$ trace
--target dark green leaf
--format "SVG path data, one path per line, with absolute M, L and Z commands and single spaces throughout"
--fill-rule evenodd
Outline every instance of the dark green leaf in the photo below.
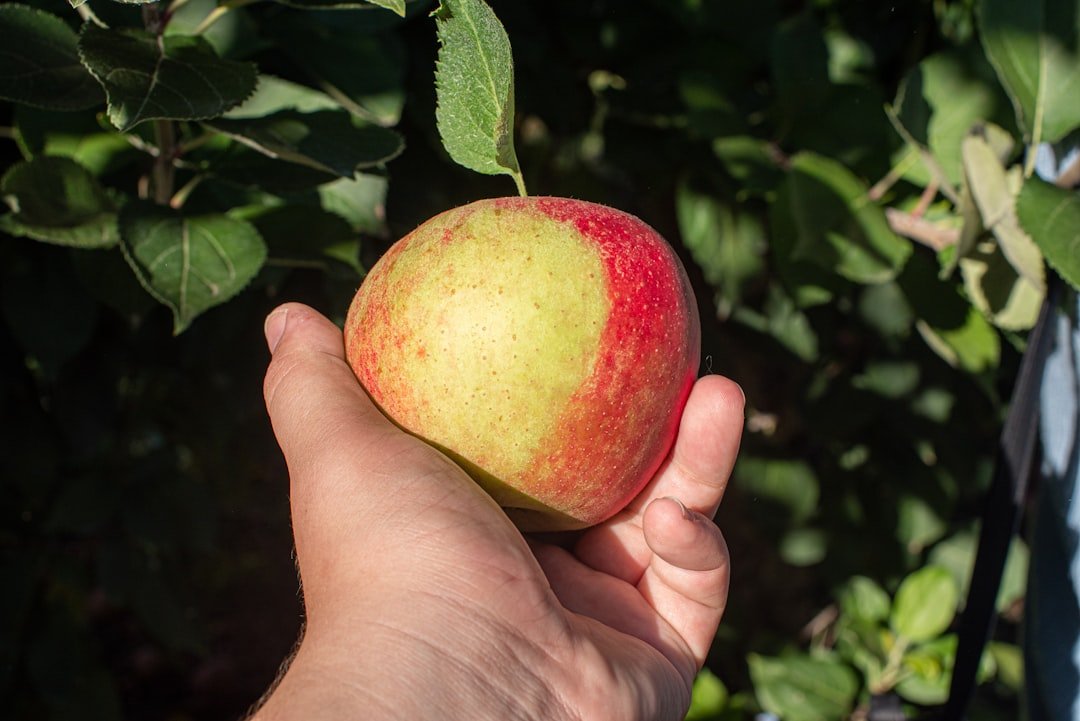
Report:
M 323 21 L 318 14 L 305 13 L 298 16 L 294 14 L 283 15 L 273 19 L 268 25 L 269 31 L 277 37 L 281 45 L 310 78 L 342 107 L 362 119 L 386 127 L 396 125 L 399 121 L 405 100 L 404 83 L 407 63 L 406 50 L 400 38 L 393 34 L 382 33 L 374 34 L 364 29 Z
M 817 110 L 823 105 L 833 86 L 829 80 L 828 51 L 821 28 L 811 12 L 805 11 L 783 22 L 775 32 L 772 43 L 772 68 L 776 99 L 789 122 Z
M 768 334 L 783 346 L 805 362 L 812 362 L 818 359 L 819 344 L 817 336 L 807 317 L 784 291 L 775 286 L 770 286 L 762 313 L 747 306 L 738 306 L 733 316 L 735 320 L 762 333 Z
M 810 518 L 817 509 L 819 497 L 819 482 L 811 466 L 801 460 L 778 459 L 743 456 L 738 461 L 735 471 L 735 486 L 749 498 L 769 500 L 788 510 L 791 525 L 799 524 Z
M 1076 0 L 979 0 L 980 35 L 984 48 L 1002 83 L 1013 100 L 1018 121 L 1030 143 L 1055 142 L 1080 125 L 1080 104 L 1075 101 L 1080 95 L 1080 3 Z
M 116 206 L 94 177 L 84 168 L 69 158 L 43 156 L 12 166 L 0 182 L 0 191 L 13 213 L 0 218 L 0 229 L 10 234 L 62 245 L 86 248 L 106 247 L 117 243 Z
M 221 59 L 204 38 L 174 35 L 159 38 L 148 32 L 130 28 L 116 30 L 102 28 L 87 22 L 80 37 L 79 50 L 82 60 L 104 86 L 108 97 L 110 121 L 123 132 L 144 121 L 156 119 L 205 119 L 218 116 L 240 103 L 254 91 L 256 84 L 256 70 L 253 64 Z
M 371 10 L 373 6 L 389 9 L 401 17 L 405 17 L 406 0 L 277 0 L 280 4 L 303 9 L 325 9 L 348 10 L 364 9 Z
M 799 656 L 771 658 L 751 653 L 748 660 L 754 691 L 763 709 L 787 721 L 833 721 L 846 717 L 853 705 L 860 684 L 853 671 L 846 665 L 836 661 Z
M 249 223 L 223 215 L 187 216 L 165 207 L 141 203 L 130 203 L 120 214 L 120 230 L 127 259 L 148 291 L 173 311 L 175 332 L 180 333 L 201 313 L 232 298 L 255 276 L 266 258 L 266 247 L 255 228 Z
M 913 312 L 900 287 L 894 282 L 865 286 L 859 297 L 857 309 L 862 319 L 885 338 L 902 338 L 909 335 L 914 321 Z
M 949 626 L 955 614 L 959 600 L 959 589 L 950 572 L 943 567 L 930 565 L 915 571 L 903 580 L 896 594 L 889 624 L 896 633 L 911 642 L 929 641 L 941 635 Z
M 402 138 L 393 131 L 376 126 L 359 124 L 345 111 L 320 111 L 305 113 L 289 110 L 283 110 L 264 117 L 239 119 L 220 119 L 206 122 L 208 126 L 233 138 L 272 158 L 287 161 L 350 179 L 358 170 L 382 164 L 397 156 L 403 148 Z
M 437 28 L 440 45 L 436 74 L 437 105 L 436 118 L 444 146 L 454 161 L 475 171 L 488 174 L 510 174 L 518 185 L 519 192 L 525 194 L 514 146 L 514 72 L 510 42 L 498 18 L 482 0 L 444 0 L 436 12 Z
M 257 189 L 275 195 L 286 195 L 308 192 L 323 185 L 341 179 L 337 175 L 307 166 L 272 158 L 247 146 L 236 142 L 224 156 L 216 158 L 210 168 L 213 175 L 228 183 L 251 189 Z
M 1042 251 L 1048 263 L 1075 288 L 1080 288 L 1080 195 L 1051 185 L 1032 177 L 1025 182 L 1017 201 L 1017 212 L 1021 226 L 1032 238 Z
M 730 175 L 739 183 L 739 193 L 767 195 L 775 189 L 783 177 L 779 167 L 777 155 L 767 141 L 747 136 L 731 136 L 716 139 L 713 143 L 713 151 Z
M 129 143 L 121 133 L 101 127 L 96 117 L 91 113 L 48 111 L 26 106 L 20 106 L 15 109 L 14 120 L 18 143 L 25 156 L 32 158 L 40 155 L 68 157 L 84 167 L 96 177 L 116 170 L 125 164 L 145 157 Z
M 0 37 L 4 38 L 4 49 L 0 53 L 0 98 L 47 109 L 69 111 L 98 106 L 105 100 L 100 86 L 79 60 L 76 34 L 64 21 L 54 15 L 23 5 L 13 3 L 0 6 Z
M 93 335 L 98 317 L 98 306 L 87 296 L 63 255 L 45 262 L 16 262 L 7 267 L 3 275 L 2 296 L 4 319 L 18 345 L 50 375 L 55 373 L 85 347 Z
M 358 275 L 364 272 L 359 262 L 360 239 L 348 222 L 341 217 L 314 206 L 287 205 L 270 208 L 262 208 L 244 217 L 254 226 L 266 243 L 270 260 L 298 264 L 308 264 L 325 267 L 328 261 L 335 261 L 349 267 Z
M 780 540 L 778 551 L 782 560 L 792 566 L 801 567 L 811 566 L 821 562 L 826 558 L 828 550 L 828 543 L 826 533 L 820 529 L 810 528 L 795 528 L 787 531 Z
M 867 188 L 843 166 L 830 159 L 808 153 L 801 153 L 793 158 L 787 183 L 790 187 L 789 203 L 800 234 L 794 251 L 796 256 L 815 262 L 853 281 L 864 283 L 879 283 L 895 277 L 912 252 L 911 244 L 892 232 L 881 208 L 867 198 Z
M 370 3 L 390 10 L 394 12 L 398 15 L 404 17 L 405 13 L 405 0 L 369 0 Z

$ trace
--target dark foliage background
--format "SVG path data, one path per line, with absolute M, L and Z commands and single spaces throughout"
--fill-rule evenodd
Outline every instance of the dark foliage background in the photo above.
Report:
M 987 138 L 986 122 L 1016 143 L 997 154 L 1000 172 L 1023 164 L 1022 145 L 1033 141 L 987 61 L 973 0 L 868 3 L 845 0 L 492 1 L 514 45 L 518 154 L 531 193 L 579 197 L 633 211 L 671 240 L 687 264 L 704 318 L 703 371 L 727 374 L 742 383 L 749 401 L 743 454 L 719 519 L 735 558 L 731 603 L 691 711 L 692 718 L 747 718 L 762 708 L 794 720 L 862 717 L 871 694 L 898 693 L 912 709 L 941 703 L 956 645 L 950 628 L 969 574 L 977 515 L 1028 320 L 1042 293 L 1012 296 L 1022 272 L 999 273 L 993 288 L 970 268 L 1003 268 L 993 225 L 965 192 L 974 160 L 961 152 L 964 137 Z M 435 127 L 435 33 L 428 3 L 410 0 L 403 20 L 385 8 L 313 9 L 321 3 L 213 2 L 131 5 L 31 0 L 75 31 L 92 22 L 209 39 L 210 53 L 287 81 L 246 115 L 135 119 L 121 134 L 102 97 L 70 110 L 0 79 L 4 195 L 12 209 L 0 231 L 0 408 L 0 565 L 0 704 L 11 719 L 236 719 L 268 686 L 296 637 L 301 612 L 291 554 L 286 475 L 261 404 L 262 318 L 280 301 L 303 300 L 340 321 L 363 272 L 394 240 L 439 211 L 477 198 L 514 193 L 509 179 L 479 175 L 450 163 Z M 198 309 L 179 308 L 179 286 L 137 256 L 148 239 L 138 227 L 171 203 L 193 229 L 202 217 L 224 218 L 253 272 L 225 296 Z M 1016 542 L 999 605 L 1004 618 L 986 661 L 975 718 L 1015 718 L 1021 678 L 1017 646 L 1027 549 Z M 272 160 L 251 119 L 296 110 L 329 112 L 336 126 L 300 117 L 338 149 L 289 144 Z M 32 216 L 35 196 L 66 208 L 89 202 L 92 212 L 66 224 Z M 65 167 L 25 182 L 17 170 L 46 156 L 70 157 L 86 171 Z M 81 30 L 80 56 L 86 64 L 94 31 Z M 108 241 L 95 244 L 76 234 L 89 228 Z M 101 50 L 104 67 L 122 61 Z

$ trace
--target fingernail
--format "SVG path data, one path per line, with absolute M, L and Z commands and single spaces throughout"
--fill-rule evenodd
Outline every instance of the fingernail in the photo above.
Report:
M 679 499 L 674 497 L 668 496 L 668 499 L 674 502 L 678 505 L 682 512 L 683 517 L 687 520 L 696 520 L 696 515 L 682 503 Z
M 283 308 L 278 308 L 271 313 L 266 319 L 264 325 L 264 334 L 271 354 L 273 354 L 283 335 L 286 327 L 288 311 Z

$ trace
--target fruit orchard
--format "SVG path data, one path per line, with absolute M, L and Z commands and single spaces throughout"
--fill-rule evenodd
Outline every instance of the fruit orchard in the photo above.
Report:
M 701 313 L 703 373 L 723 373 L 743 385 L 749 404 L 742 454 L 718 520 L 732 550 L 732 599 L 687 718 L 745 720 L 764 710 L 788 721 L 864 718 L 873 699 L 894 698 L 913 714 L 944 703 L 956 649 L 956 620 L 969 584 L 979 516 L 1020 357 L 1053 276 L 1077 286 L 1080 258 L 1071 252 L 1080 223 L 1079 166 L 1065 159 L 1080 127 L 1080 9 L 1075 0 L 914 0 L 904 3 L 757 0 L 491 1 L 513 47 L 479 58 L 504 74 L 486 139 L 446 144 L 446 103 L 478 101 L 467 87 L 440 98 L 434 68 L 478 63 L 440 23 L 458 3 L 415 0 L 174 0 L 169 2 L 27 0 L 0 5 L 0 150 L 0 341 L 2 433 L 0 691 L 10 719 L 61 719 L 236 718 L 266 689 L 296 637 L 300 610 L 290 546 L 286 475 L 262 407 L 263 317 L 280 302 L 300 299 L 341 322 L 360 280 L 394 241 L 445 209 L 522 190 L 607 204 L 641 217 L 672 243 L 687 269 Z M 1023 681 L 1019 637 L 1029 550 L 1021 536 L 1013 542 L 997 602 L 999 624 L 982 663 L 972 719 L 1016 718 Z

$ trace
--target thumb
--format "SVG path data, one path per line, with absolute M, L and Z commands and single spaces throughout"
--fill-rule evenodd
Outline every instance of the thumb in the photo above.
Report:
M 277 308 L 267 317 L 264 328 L 272 356 L 264 380 L 264 398 L 274 432 L 288 464 L 294 507 L 298 496 L 334 498 L 333 489 L 317 487 L 328 478 L 339 477 L 358 469 L 358 455 L 375 441 L 397 432 L 369 399 L 345 360 L 342 332 L 326 318 L 310 307 L 290 302 Z

